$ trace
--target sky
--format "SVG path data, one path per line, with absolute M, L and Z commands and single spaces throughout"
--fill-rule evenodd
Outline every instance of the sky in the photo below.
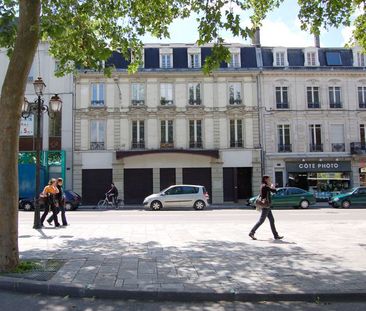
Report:
M 313 36 L 306 32 L 301 30 L 297 16 L 299 9 L 296 0 L 285 0 L 281 7 L 270 13 L 267 18 L 263 23 L 261 30 L 261 42 L 262 46 L 276 46 L 297 47 L 314 46 Z M 170 39 L 158 39 L 148 35 L 143 37 L 143 43 L 193 43 L 198 39 L 197 30 L 197 23 L 193 16 L 188 19 L 182 20 L 177 20 L 170 26 Z M 320 43 L 322 47 L 343 47 L 349 40 L 351 33 L 351 28 L 336 29 L 322 30 L 320 37 Z M 223 33 L 226 43 L 237 43 L 250 44 L 250 42 L 237 37 L 232 37 L 231 33 Z M 248 22 L 244 17 L 243 19 L 243 25 Z

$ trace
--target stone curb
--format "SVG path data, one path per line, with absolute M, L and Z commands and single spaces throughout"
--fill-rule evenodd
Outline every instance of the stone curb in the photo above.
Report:
M 343 292 L 323 293 L 260 293 L 238 292 L 215 292 L 206 291 L 202 292 L 196 291 L 164 291 L 128 290 L 120 288 L 87 286 L 75 284 L 69 285 L 58 283 L 54 283 L 21 279 L 8 277 L 0 277 L 0 290 L 13 291 L 30 294 L 38 294 L 58 296 L 68 296 L 78 298 L 91 298 L 114 299 L 128 300 L 130 299 L 142 301 L 150 300 L 157 301 L 169 301 L 184 302 L 191 301 L 195 302 L 204 301 L 210 302 L 225 301 L 257 302 L 262 301 L 269 301 L 273 302 L 284 301 L 300 301 L 313 302 L 317 301 L 324 302 L 366 302 L 366 292 L 351 292 L 347 293 Z

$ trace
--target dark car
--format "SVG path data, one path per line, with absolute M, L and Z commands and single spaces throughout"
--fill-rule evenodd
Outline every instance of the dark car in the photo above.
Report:
M 334 196 L 330 198 L 329 203 L 332 207 L 337 208 L 341 207 L 342 208 L 350 208 L 351 206 L 358 207 L 366 207 L 366 187 L 355 187 L 343 193 Z
M 81 203 L 81 196 L 74 192 L 70 190 L 66 190 L 64 191 L 65 197 L 65 209 L 69 211 L 72 210 L 76 210 L 79 206 Z M 32 198 L 20 198 L 19 203 L 19 208 L 28 211 L 34 210 L 34 199 Z

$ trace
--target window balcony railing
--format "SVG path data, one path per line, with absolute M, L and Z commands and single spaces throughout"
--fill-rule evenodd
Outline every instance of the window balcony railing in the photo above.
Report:
M 241 105 L 242 103 L 242 99 L 238 99 L 230 98 L 229 100 L 229 104 L 232 105 Z
M 332 143 L 331 145 L 332 149 L 332 152 L 345 152 L 345 144 L 343 143 Z
M 146 103 L 145 102 L 144 100 L 138 100 L 135 99 L 131 100 L 132 107 L 133 106 L 142 106 Z
M 195 149 L 196 148 L 202 148 L 203 146 L 202 141 L 190 141 L 189 144 L 189 148 Z
M 201 99 L 197 98 L 199 99 L 195 99 L 191 98 L 189 100 L 189 105 L 193 106 L 197 105 L 201 105 Z
M 93 150 L 104 150 L 105 148 L 105 143 L 103 142 L 90 142 L 90 149 Z
M 351 142 L 350 147 L 351 154 L 359 154 L 363 155 L 366 154 L 366 143 L 362 142 Z
M 310 152 L 323 152 L 323 144 L 310 144 Z
M 359 108 L 361 109 L 365 109 L 366 107 L 366 102 L 359 102 Z
M 161 142 L 160 144 L 160 148 L 163 149 L 173 149 L 174 147 L 174 143 L 172 142 Z
M 342 107 L 342 103 L 338 102 L 334 103 L 330 103 L 330 108 L 335 109 L 341 109 Z
M 131 145 L 131 149 L 145 149 L 145 142 L 143 141 L 137 142 L 133 141 Z
M 292 145 L 290 144 L 278 144 L 278 152 L 292 152 Z
M 161 106 L 173 106 L 174 102 L 175 101 L 171 100 L 161 99 L 160 102 Z
M 244 144 L 243 145 L 243 140 L 240 140 L 236 141 L 230 141 L 230 147 L 233 148 L 242 148 Z
M 320 103 L 318 102 L 309 102 L 308 104 L 308 108 L 311 109 L 319 109 L 320 107 Z
M 276 103 L 276 108 L 279 109 L 289 109 L 289 104 L 288 102 L 284 102 L 282 103 Z
M 105 105 L 105 104 L 104 100 L 91 100 L 91 107 L 96 108 L 100 107 L 104 107 Z

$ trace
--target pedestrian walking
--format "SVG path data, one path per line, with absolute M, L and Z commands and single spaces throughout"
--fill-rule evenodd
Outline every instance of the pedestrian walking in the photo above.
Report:
M 40 196 L 44 199 L 45 203 L 45 207 L 44 212 L 41 218 L 41 224 L 43 227 L 43 223 L 49 212 L 51 211 L 53 215 L 54 219 L 55 227 L 59 227 L 60 225 L 58 221 L 57 213 L 58 207 L 58 202 L 56 198 L 56 196 L 59 192 L 58 188 L 57 187 L 57 180 L 53 178 L 52 178 L 44 189 Z
M 283 236 L 280 236 L 277 231 L 275 226 L 275 222 L 271 208 L 271 193 L 277 192 L 273 184 L 271 184 L 271 180 L 270 176 L 264 175 L 262 178 L 262 183 L 260 189 L 260 193 L 256 205 L 259 205 L 261 210 L 261 214 L 260 218 L 248 235 L 254 240 L 256 240 L 255 233 L 258 228 L 263 224 L 266 218 L 268 218 L 270 223 L 271 228 L 274 239 L 283 239 Z
M 58 203 L 58 208 L 57 213 L 58 215 L 61 211 L 61 219 L 63 227 L 68 225 L 66 218 L 65 211 L 66 213 L 65 206 L 65 196 L 63 188 L 63 180 L 62 178 L 58 178 L 57 181 L 57 187 L 59 191 L 55 196 L 56 199 Z M 54 215 L 52 214 L 47 220 L 47 222 L 51 225 L 54 219 Z

